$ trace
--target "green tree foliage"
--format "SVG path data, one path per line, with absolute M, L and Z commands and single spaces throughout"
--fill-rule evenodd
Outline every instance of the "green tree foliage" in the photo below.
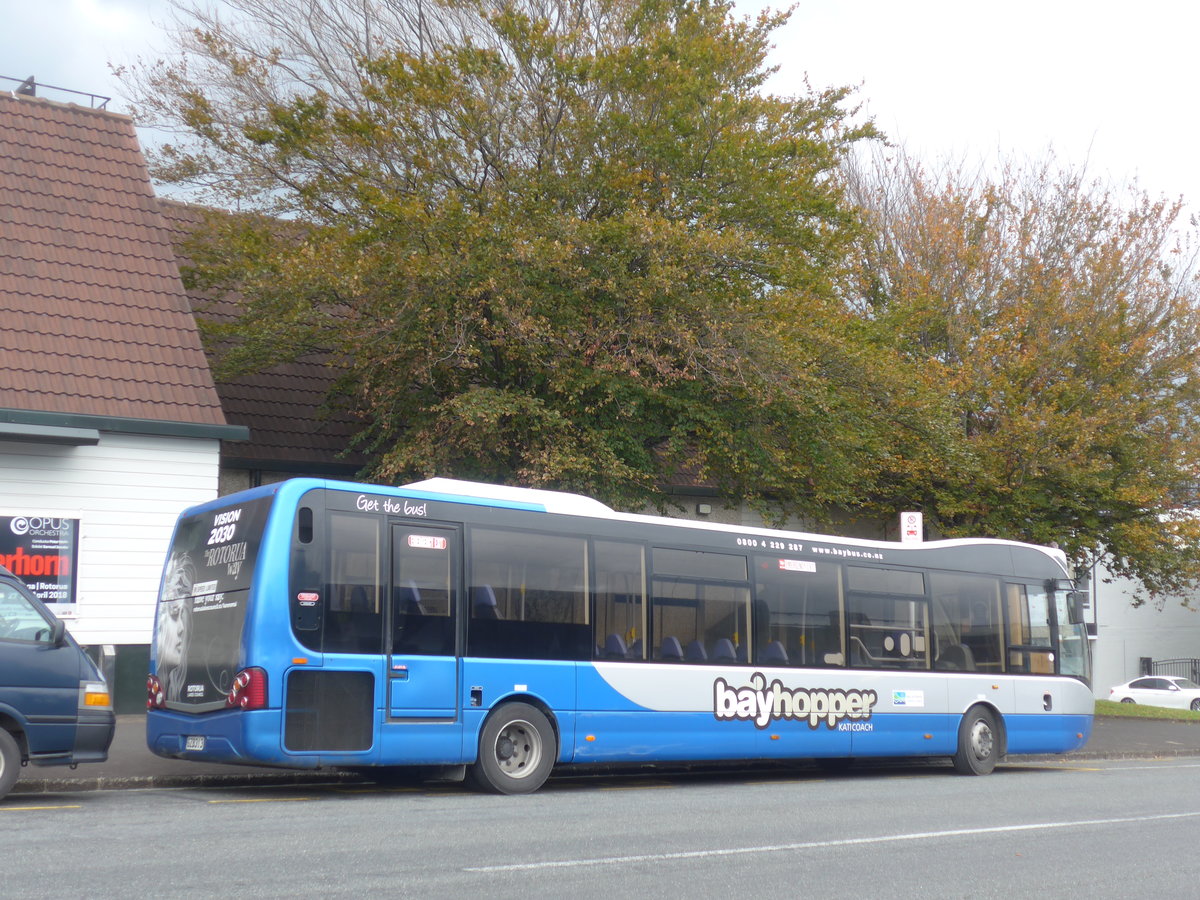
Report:
M 219 337 L 232 342 L 226 369 L 246 371 L 314 348 L 329 352 L 345 366 L 344 388 L 371 423 L 363 441 L 379 455 L 375 477 L 398 480 L 434 473 L 581 490 L 623 507 L 665 504 L 661 486 L 685 471 L 774 513 L 821 514 L 833 503 L 849 506 L 875 475 L 887 430 L 864 323 L 834 289 L 857 225 L 845 202 L 837 169 L 851 145 L 873 132 L 852 126 L 844 89 L 780 98 L 764 91 L 770 37 L 786 15 L 737 20 L 726 0 L 438 0 L 414 4 L 369 0 L 230 0 L 239 18 L 226 23 L 198 8 L 181 8 L 180 58 L 134 70 L 130 80 L 142 120 L 174 126 L 186 140 L 157 154 L 157 176 L 199 188 L 226 208 L 259 209 L 275 218 L 244 216 L 216 224 L 192 250 L 198 283 L 245 297 L 244 321 Z
M 875 495 L 880 512 L 922 507 L 934 528 L 947 535 L 981 534 L 1058 544 L 1083 566 L 1099 560 L 1114 574 L 1139 578 L 1150 597 L 1194 587 L 1200 568 L 1200 520 L 1187 509 L 1196 503 L 1200 334 L 1194 254 L 1175 227 L 1181 207 L 1129 191 L 1116 192 L 1048 162 L 1007 168 L 992 178 L 949 167 L 931 174 L 903 158 L 852 179 L 856 196 L 868 212 L 870 239 L 863 242 L 858 297 L 863 317 L 891 341 L 908 368 L 912 400 L 927 427 L 900 433 Z

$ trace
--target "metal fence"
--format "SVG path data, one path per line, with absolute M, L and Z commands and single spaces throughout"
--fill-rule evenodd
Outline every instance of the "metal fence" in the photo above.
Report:
M 1200 683 L 1200 658 L 1175 658 L 1160 660 L 1144 660 L 1143 666 L 1145 670 L 1142 674 L 1151 675 L 1171 675 L 1185 677 Z M 1148 667 L 1144 664 L 1148 662 Z

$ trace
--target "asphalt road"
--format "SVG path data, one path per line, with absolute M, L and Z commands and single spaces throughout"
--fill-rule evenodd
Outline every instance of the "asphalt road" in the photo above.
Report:
M 80 766 L 75 771 L 67 767 L 27 767 L 22 773 L 12 793 L 109 789 L 127 787 L 262 784 L 300 784 L 316 782 L 362 780 L 348 773 L 302 771 L 244 767 L 166 759 L 153 755 L 145 745 L 143 715 L 118 716 L 117 729 L 107 762 Z M 1200 724 L 1116 717 L 1097 717 L 1090 742 L 1081 750 L 1054 759 L 1093 759 L 1160 758 L 1179 756 L 1200 756 Z M 1029 757 L 1013 757 L 1017 762 Z
M 1195 849 L 1200 758 L 1021 761 L 1003 765 L 985 779 L 956 777 L 949 765 L 874 764 L 832 774 L 810 767 L 596 778 L 559 777 L 531 796 L 498 797 L 449 786 L 393 788 L 371 784 L 305 784 L 241 787 L 198 786 L 25 795 L 0 804 L 4 856 L 0 893 L 6 900 L 165 898 L 411 898 L 518 897 L 527 900 L 641 898 L 820 897 L 824 900 L 925 900 L 1036 897 L 1040 899 L 1196 897 L 1200 865 Z

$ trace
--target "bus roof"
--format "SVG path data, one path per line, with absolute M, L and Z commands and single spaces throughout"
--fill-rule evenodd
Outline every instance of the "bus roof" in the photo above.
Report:
M 606 518 L 618 515 L 614 510 L 597 500 L 583 495 L 556 491 L 480 483 L 448 478 L 437 477 L 405 485 L 401 489 L 425 491 L 434 494 L 456 497 L 486 499 L 535 508 L 552 513 L 589 516 Z
M 550 490 L 525 488 L 436 477 L 391 489 L 406 492 L 416 492 L 430 499 L 460 499 L 465 502 L 489 501 L 509 506 L 555 513 L 634 522 L 664 524 L 681 527 L 760 535 L 764 532 L 792 535 L 807 541 L 831 542 L 866 547 L 882 547 L 890 550 L 982 545 L 1019 546 L 1039 550 L 1066 567 L 1066 555 L 1058 548 L 996 538 L 955 538 L 911 544 L 770 528 L 618 512 L 597 500 L 583 495 Z
M 1070 568 L 1066 555 L 1060 548 L 997 538 L 957 538 L 911 543 L 782 529 L 615 511 L 600 501 L 579 494 L 437 477 L 399 486 L 309 478 L 295 478 L 219 497 L 184 511 L 183 515 L 192 515 L 226 506 L 235 498 L 246 499 L 283 492 L 296 500 L 302 492 L 317 487 L 336 490 L 396 495 L 419 499 L 487 506 L 621 522 L 736 534 L 763 538 L 782 537 L 806 542 L 917 555 L 923 550 L 992 546 L 1032 550 L 1051 560 L 1064 572 Z

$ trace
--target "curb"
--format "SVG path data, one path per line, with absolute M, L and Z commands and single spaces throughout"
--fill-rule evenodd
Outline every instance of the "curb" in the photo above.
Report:
M 369 779 L 354 773 L 338 771 L 299 771 L 279 773 L 170 775 L 78 777 L 19 779 L 10 791 L 10 795 L 25 794 L 76 792 L 175 787 L 247 787 L 269 785 L 352 783 L 370 783 Z
M 370 776 L 341 770 L 282 770 L 278 772 L 173 774 L 144 776 L 65 777 L 57 778 L 20 778 L 9 795 L 100 791 L 156 788 L 281 786 L 323 784 L 377 784 Z M 1064 755 L 1023 755 L 1004 759 L 1003 764 L 1046 763 L 1074 764 L 1110 760 L 1149 760 L 1200 757 L 1200 752 L 1193 748 L 1147 751 L 1117 751 L 1098 754 Z M 550 778 L 632 775 L 645 772 L 636 766 L 576 766 L 560 768 Z M 709 772 L 722 768 L 718 765 L 687 766 L 652 766 L 657 773 Z M 940 757 L 890 758 L 872 759 L 871 763 L 920 765 L 931 759 L 944 759 Z M 772 764 L 764 761 L 763 768 L 770 769 Z

